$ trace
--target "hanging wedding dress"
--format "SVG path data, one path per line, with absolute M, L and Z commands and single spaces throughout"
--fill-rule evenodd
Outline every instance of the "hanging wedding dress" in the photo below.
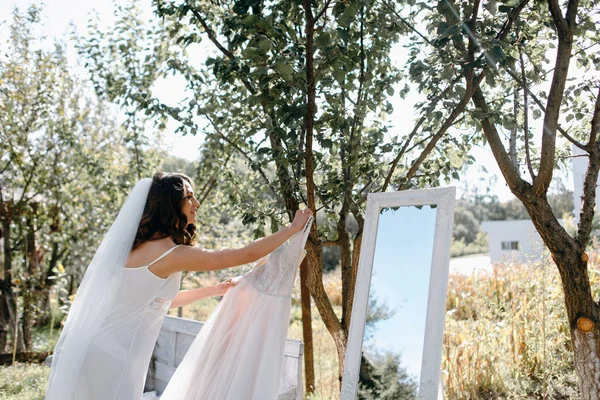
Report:
M 283 366 L 291 306 L 291 293 L 298 268 L 306 253 L 304 248 L 313 218 L 311 215 L 302 231 L 298 232 L 267 256 L 264 265 L 258 265 L 246 274 L 237 278 L 237 285 L 229 290 L 205 323 L 172 377 L 160 400 L 273 400 L 278 398 L 280 379 Z
M 136 268 L 125 268 L 153 179 L 142 179 L 135 185 L 88 267 L 79 287 L 54 351 L 45 400 L 132 400 L 141 399 L 148 365 L 163 321 L 169 308 L 179 289 L 181 271 L 163 279 L 149 271 L 149 266 L 166 256 L 178 246 L 173 247 L 148 265 Z

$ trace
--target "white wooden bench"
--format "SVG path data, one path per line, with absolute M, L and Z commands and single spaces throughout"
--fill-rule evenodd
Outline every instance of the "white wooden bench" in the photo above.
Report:
M 152 357 L 145 386 L 145 391 L 155 391 L 159 396 L 163 392 L 171 377 L 203 325 L 203 323 L 198 321 L 167 316 L 161 329 Z M 303 400 L 302 368 L 303 344 L 300 340 L 288 338 L 285 351 L 284 369 L 281 377 L 279 400 Z

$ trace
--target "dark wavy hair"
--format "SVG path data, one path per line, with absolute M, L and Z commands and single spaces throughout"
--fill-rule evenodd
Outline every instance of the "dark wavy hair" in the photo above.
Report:
M 154 175 L 153 180 L 135 238 L 132 249 L 136 248 L 144 242 L 169 237 L 177 244 L 194 245 L 196 237 L 196 226 L 188 223 L 186 215 L 182 213 L 181 208 L 185 197 L 185 180 L 194 187 L 193 180 L 183 173 L 173 173 L 159 172 Z

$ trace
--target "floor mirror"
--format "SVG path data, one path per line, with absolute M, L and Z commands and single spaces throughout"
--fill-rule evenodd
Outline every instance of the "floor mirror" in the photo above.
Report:
M 341 400 L 378 398 L 369 395 L 370 387 L 385 378 L 390 384 L 389 398 L 404 400 L 436 400 L 440 398 L 441 356 L 455 194 L 455 187 L 426 189 L 368 194 L 366 215 L 357 274 L 357 280 L 342 383 Z

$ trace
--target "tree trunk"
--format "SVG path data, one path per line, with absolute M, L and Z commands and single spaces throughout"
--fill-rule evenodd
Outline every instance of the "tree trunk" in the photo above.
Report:
M 307 394 L 313 393 L 315 389 L 314 355 L 312 332 L 311 299 L 309 289 L 306 283 L 308 274 L 308 261 L 305 257 L 300 266 L 301 296 L 302 320 L 304 346 L 305 386 L 305 390 Z
M 35 292 L 35 304 L 38 311 L 34 322 L 34 326 L 39 327 L 45 326 L 49 324 L 51 320 L 51 313 L 50 292 L 50 288 L 43 287 L 39 290 Z
M 6 291 L 4 278 L 6 269 L 4 247 L 5 249 L 4 240 L 0 245 L 0 317 L 0 353 L 4 353 L 7 341 L 7 327 L 9 323 L 9 318 L 6 300 L 4 293 Z M 5 226 L 5 217 L 4 208 L 3 204 L 0 203 L 0 214 L 3 218 L 3 224 L 2 229 L 0 232 L 0 239 L 4 239 L 6 234 L 7 234 Z
M 328 331 L 334 340 L 338 356 L 338 363 L 339 367 L 338 371 L 339 387 L 341 391 L 341 385 L 343 373 L 347 342 L 347 332 L 345 332 L 342 325 L 336 315 L 323 286 L 322 265 L 322 259 L 320 245 L 316 245 L 309 241 L 306 246 L 308 262 L 315 264 L 309 265 L 307 283 L 316 306 Z
M 9 319 L 8 310 L 5 297 L 0 290 L 0 353 L 4 353 L 6 351 L 7 337 L 7 331 L 8 333 L 7 327 L 9 323 Z
M 23 311 L 22 315 L 23 337 L 26 350 L 30 349 L 32 342 L 32 329 L 35 317 L 34 312 L 34 308 L 36 293 L 36 284 L 38 280 L 36 274 L 40 270 L 35 238 L 35 227 L 32 217 L 27 217 L 27 231 L 25 253 L 27 260 L 27 273 L 24 279 L 24 287 L 26 288 L 23 294 Z
M 561 276 L 567 312 L 571 333 L 571 341 L 573 345 L 574 363 L 579 380 L 580 395 L 582 400 L 595 400 L 600 398 L 600 324 L 600 306 L 593 300 L 589 283 L 587 269 L 587 255 L 582 251 L 570 251 L 565 255 L 551 252 Z
M 557 221 L 545 197 L 540 197 L 534 194 L 532 190 L 528 190 L 520 199 L 526 207 L 534 225 L 548 248 L 557 267 L 561 278 L 574 355 L 574 362 L 579 381 L 581 400 L 596 400 L 600 398 L 600 307 L 593 299 L 588 273 L 588 257 L 585 252 L 586 244 L 581 244 L 571 237 Z
M 32 294 L 30 290 L 26 290 L 22 297 L 23 297 L 23 310 L 21 322 L 22 326 L 23 338 L 24 345 L 25 347 L 25 351 L 29 351 L 31 347 L 32 341 L 33 312 L 32 302 Z
M 6 301 L 9 318 L 9 322 L 8 327 L 11 334 L 12 340 L 12 346 L 14 346 L 15 338 L 17 342 L 16 345 L 16 352 L 25 352 L 25 344 L 23 338 L 24 337 L 21 325 L 18 322 L 18 316 L 16 302 L 14 298 L 12 293 L 5 293 L 4 297 Z
M 585 333 L 577 329 L 572 330 L 571 335 L 572 341 L 574 345 L 574 362 L 576 371 L 579 378 L 579 385 L 582 400 L 594 400 L 600 398 L 600 332 L 597 326 L 593 332 Z
M 4 270 L 1 278 L 2 282 L 0 288 L 2 296 L 2 302 L 6 307 L 4 310 L 6 313 L 8 325 L 8 332 L 10 332 L 14 347 L 15 337 L 17 338 L 17 352 L 21 352 L 25 351 L 25 346 L 23 340 L 23 335 L 22 330 L 17 321 L 17 305 L 13 294 L 11 281 L 12 277 L 11 271 L 12 261 L 12 250 L 10 240 L 11 234 L 10 213 L 6 204 L 0 204 L 2 215 L 2 223 L 4 251 L 3 264 Z

